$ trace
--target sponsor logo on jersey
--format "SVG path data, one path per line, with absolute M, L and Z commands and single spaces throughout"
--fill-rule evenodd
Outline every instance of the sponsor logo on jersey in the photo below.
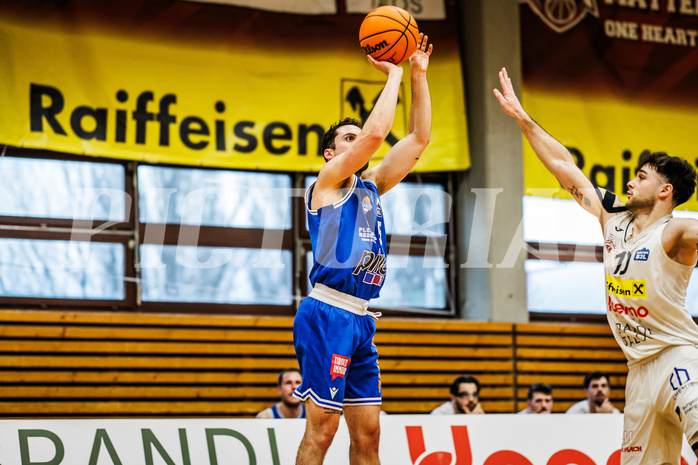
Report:
M 335 396 L 338 391 L 338 388 L 334 387 L 330 387 L 331 398 L 334 399 Z
M 366 272 L 362 281 L 364 283 L 374 285 L 380 285 L 384 276 L 380 276 L 382 275 Z
M 368 196 L 364 196 L 362 200 L 362 207 L 365 214 L 373 208 L 372 205 L 371 200 Z
M 647 299 L 647 284 L 645 280 L 626 280 L 606 275 L 606 285 L 608 293 L 621 297 L 640 299 Z
M 639 455 L 642 451 L 642 446 L 625 446 L 621 449 L 622 453 L 623 453 L 635 455 Z
M 634 437 L 634 431 L 629 431 L 625 430 L 623 431 L 622 446 L 630 445 L 629 444 L 633 441 Z
M 678 390 L 682 385 L 690 381 L 690 376 L 687 370 L 682 368 L 678 368 L 674 367 L 674 371 L 671 375 L 669 381 L 671 386 L 674 391 Z
M 331 375 L 333 380 L 338 377 L 345 378 L 345 375 L 351 360 L 349 357 L 333 354 L 332 357 Z
M 636 261 L 647 261 L 649 257 L 650 251 L 647 247 L 645 247 L 635 252 L 634 259 Z
M 612 251 L 616 248 L 618 244 L 618 240 L 615 236 L 611 234 L 605 242 L 604 246 L 607 253 L 612 253 Z
M 382 208 L 380 202 L 380 200 L 377 200 L 376 207 L 376 216 L 378 217 L 382 217 Z
M 635 317 L 644 318 L 649 315 L 649 310 L 643 306 L 637 307 L 627 307 L 619 303 L 614 303 L 609 295 L 608 300 L 608 311 L 631 316 Z
M 386 273 L 386 258 L 384 254 L 376 254 L 368 250 L 364 250 L 358 264 L 353 271 L 353 275 L 358 276 L 362 271 L 366 272 L 361 282 L 374 285 L 380 285 Z
M 377 239 L 376 235 L 370 227 L 359 227 L 359 237 L 360 237 L 362 241 L 375 243 Z

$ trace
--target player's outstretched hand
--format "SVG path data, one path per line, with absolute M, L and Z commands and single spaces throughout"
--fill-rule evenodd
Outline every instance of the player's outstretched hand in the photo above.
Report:
M 502 88 L 501 92 L 497 89 L 493 90 L 495 96 L 498 100 L 503 110 L 509 115 L 515 117 L 515 118 L 525 113 L 514 91 L 511 80 L 508 76 L 506 69 L 503 67 L 499 74 L 500 83 Z
M 378 70 L 382 72 L 387 76 L 391 71 L 398 70 L 403 70 L 400 66 L 394 64 L 387 61 L 381 61 L 375 60 L 371 55 L 366 55 L 370 63 Z
M 433 50 L 433 44 L 428 44 L 428 36 L 420 32 L 417 42 L 417 47 L 409 59 L 411 72 L 413 73 L 418 72 L 426 72 L 429 62 L 429 58 Z

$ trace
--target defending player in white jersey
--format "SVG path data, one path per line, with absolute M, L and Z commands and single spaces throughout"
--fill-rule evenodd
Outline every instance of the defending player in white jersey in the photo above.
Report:
M 604 233 L 604 265 L 606 277 L 607 317 L 617 341 L 628 359 L 629 371 L 626 387 L 626 400 L 621 464 L 676 464 L 680 463 L 681 433 L 685 434 L 694 451 L 698 448 L 698 328 L 684 306 L 687 285 L 696 262 L 698 246 L 698 220 L 672 218 L 672 210 L 693 196 L 696 184 L 696 171 L 687 161 L 661 153 L 642 152 L 636 178 L 628 183 L 628 199 L 625 205 L 612 193 L 594 186 L 577 166 L 567 149 L 538 125 L 521 106 L 506 71 L 502 69 L 499 74 L 502 90 L 494 89 L 494 93 L 506 113 L 514 117 L 540 160 L 582 207 L 599 219 Z

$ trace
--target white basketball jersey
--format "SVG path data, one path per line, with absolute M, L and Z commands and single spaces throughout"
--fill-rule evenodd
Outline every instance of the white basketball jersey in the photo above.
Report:
M 606 299 L 608 320 L 615 337 L 631 365 L 652 357 L 668 346 L 698 344 L 698 327 L 685 307 L 686 290 L 694 266 L 683 265 L 673 260 L 666 254 L 661 241 L 662 233 L 671 215 L 662 218 L 640 233 L 633 235 L 634 217 L 630 212 L 624 212 L 616 215 L 604 225 L 604 264 L 606 279 Z

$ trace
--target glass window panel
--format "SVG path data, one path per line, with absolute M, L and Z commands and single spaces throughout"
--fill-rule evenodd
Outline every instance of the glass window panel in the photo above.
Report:
M 286 175 L 263 173 L 256 173 L 147 166 L 138 166 L 140 221 L 146 223 L 163 223 L 244 228 L 291 229 L 291 178 Z
M 283 250 L 209 247 L 145 245 L 141 247 L 141 263 L 142 297 L 144 301 L 165 302 L 203 302 L 214 303 L 291 305 L 293 301 L 292 276 L 292 256 L 290 251 Z
M 451 198 L 442 185 L 417 183 L 401 182 L 381 197 L 381 201 L 386 220 L 386 233 L 410 236 L 441 236 L 445 234 L 446 227 L 445 225 L 449 218 L 446 216 L 451 209 Z M 317 176 L 308 176 L 306 180 L 306 189 L 316 180 Z
M 530 242 L 561 243 L 567 244 L 594 245 L 602 246 L 603 238 L 601 227 L 596 217 L 582 209 L 576 201 L 569 199 L 554 199 L 530 196 L 523 196 L 524 241 Z
M 127 208 L 127 197 L 124 191 L 125 183 L 125 171 L 122 165 L 102 163 L 6 157 L 0 157 L 0 215 L 68 219 L 108 221 L 124 221 Z
M 401 308 L 446 309 L 446 271 L 444 262 L 441 257 L 428 256 L 424 257 L 390 254 L 387 259 L 387 272 L 384 286 L 381 290 L 381 296 L 370 303 L 371 308 Z M 308 274 L 312 268 L 313 264 L 312 252 L 308 252 L 306 256 Z M 312 289 L 309 278 L 307 284 L 309 292 Z
M 0 295 L 20 297 L 121 300 L 125 299 L 124 280 L 124 248 L 123 244 L 113 243 L 16 239 L 0 239 Z
M 605 313 L 606 309 L 605 298 L 605 279 L 603 263 L 571 262 L 562 262 L 528 259 L 525 263 L 525 268 L 527 280 L 527 302 L 529 311 L 544 312 Z

